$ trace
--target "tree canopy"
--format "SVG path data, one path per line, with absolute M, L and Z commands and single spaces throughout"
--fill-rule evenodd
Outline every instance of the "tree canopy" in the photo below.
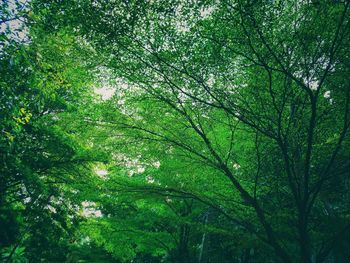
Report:
M 348 262 L 350 255 L 350 134 L 350 1 L 312 0 L 255 1 L 247 0 L 206 1 L 157 0 L 153 1 L 53 0 L 11 1 L 2 2 L 0 11 L 0 262 L 177 262 L 181 263 L 236 262 Z

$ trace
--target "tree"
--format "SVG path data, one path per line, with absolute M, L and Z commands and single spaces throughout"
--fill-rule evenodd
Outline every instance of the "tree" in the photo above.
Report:
M 1 25 L 6 24 L 7 30 L 1 31 L 0 72 L 0 113 L 1 117 L 0 128 L 1 133 L 0 144 L 0 250 L 1 262 L 37 262 L 43 260 L 54 262 L 63 262 L 68 248 L 80 217 L 76 211 L 81 202 L 78 195 L 73 194 L 79 190 L 81 183 L 91 177 L 91 163 L 104 159 L 97 152 L 93 152 L 84 142 L 77 139 L 77 135 L 66 129 L 68 116 L 79 117 L 81 105 L 90 101 L 89 88 L 91 79 L 88 75 L 85 65 L 79 59 L 77 46 L 74 39 L 62 33 L 55 35 L 48 34 L 37 27 L 30 27 L 29 21 L 35 20 L 33 14 L 29 15 L 26 6 L 16 2 L 5 2 L 1 7 Z M 17 19 L 21 21 L 23 29 L 12 28 L 11 21 L 19 23 Z M 26 15 L 17 16 L 25 11 Z M 67 57 L 75 52 L 76 56 Z M 13 11 L 17 14 L 12 18 Z
M 167 216 L 172 208 L 159 205 L 165 198 L 176 199 L 176 209 L 187 210 L 181 204 L 194 202 L 194 209 L 185 214 L 187 220 L 179 222 L 180 236 L 196 221 L 192 216 L 215 210 L 214 219 L 201 229 L 196 229 L 190 244 L 201 244 L 205 232 L 227 238 L 224 243 L 228 246 L 240 239 L 240 252 L 229 253 L 232 258 L 249 259 L 251 252 L 262 262 L 270 258 L 285 262 L 324 262 L 330 255 L 336 256 L 335 244 L 346 244 L 349 230 L 348 184 L 349 168 L 349 35 L 349 1 L 205 1 L 119 1 L 114 2 L 77 0 L 47 3 L 40 0 L 35 0 L 30 4 L 40 27 L 55 34 L 62 32 L 83 46 L 89 46 L 91 53 L 77 54 L 97 70 L 108 69 L 109 78 L 115 78 L 115 97 L 96 107 L 93 112 L 86 112 L 81 121 L 96 132 L 86 135 L 96 148 L 112 155 L 108 164 L 109 172 L 101 195 L 91 190 L 89 198 L 101 201 L 100 208 L 112 216 L 88 220 L 88 224 L 97 223 L 89 229 L 118 230 L 126 224 L 112 210 L 124 203 L 128 193 L 137 194 L 119 214 L 133 214 L 133 207 L 152 224 Z M 105 235 L 89 233 L 99 245 L 125 260 L 140 253 L 145 257 L 147 248 L 157 253 L 155 246 L 143 248 L 145 238 L 164 234 L 162 229 L 146 228 L 141 238 L 133 234 L 110 236 L 112 243 L 106 242 Z M 191 258 L 186 241 L 179 246 L 165 242 L 169 255 L 177 252 L 177 258 L 184 262 Z M 126 252 L 118 245 L 117 238 L 131 239 Z M 138 230 L 143 223 L 136 217 L 130 230 Z M 158 209 L 154 218 L 149 215 L 152 205 Z M 141 191 L 145 195 L 143 203 L 136 197 Z M 111 167 L 122 167 L 127 173 Z M 170 233 L 178 233 L 176 226 Z M 119 199 L 119 193 L 126 194 Z

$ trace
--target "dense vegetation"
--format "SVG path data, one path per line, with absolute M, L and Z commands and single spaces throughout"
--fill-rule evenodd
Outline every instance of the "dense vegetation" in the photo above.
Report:
M 0 261 L 5 262 L 242 262 L 350 262 L 350 2 L 333 0 L 284 0 L 276 1 L 226 0 L 222 1 L 136 0 L 50 0 L 3 0 L 0 10 Z

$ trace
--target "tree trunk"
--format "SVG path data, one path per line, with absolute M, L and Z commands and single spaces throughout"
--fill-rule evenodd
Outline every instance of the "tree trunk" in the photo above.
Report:
M 206 233 L 206 229 L 203 234 L 201 243 L 200 247 L 199 258 L 198 262 L 200 263 L 204 263 L 207 262 L 206 255 Z M 204 225 L 206 228 L 207 222 L 208 224 L 209 211 L 207 211 L 204 218 Z
M 310 238 L 308 233 L 307 224 L 307 216 L 305 210 L 306 209 L 301 208 L 299 214 L 298 226 L 299 236 L 300 256 L 300 262 L 303 263 L 311 263 L 311 257 Z

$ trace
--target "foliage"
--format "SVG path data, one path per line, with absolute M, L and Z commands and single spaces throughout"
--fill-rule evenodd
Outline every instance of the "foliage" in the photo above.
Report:
M 243 0 L 221 1 L 87 1 L 83 0 L 57 1 L 32 0 L 28 6 L 17 12 L 23 17 L 29 39 L 23 43 L 14 37 L 10 29 L 0 33 L 4 42 L 1 52 L 1 161 L 0 194 L 1 224 L 5 226 L 0 245 L 9 249 L 17 246 L 30 262 L 115 262 L 308 262 L 346 262 L 349 245 L 349 143 L 350 110 L 349 69 L 350 18 L 349 1 L 255 1 Z M 2 23 L 6 24 L 14 12 L 5 4 L 2 8 Z M 108 88 L 114 92 L 113 97 L 99 99 L 95 93 Z M 16 258 L 8 253 L 7 258 Z

